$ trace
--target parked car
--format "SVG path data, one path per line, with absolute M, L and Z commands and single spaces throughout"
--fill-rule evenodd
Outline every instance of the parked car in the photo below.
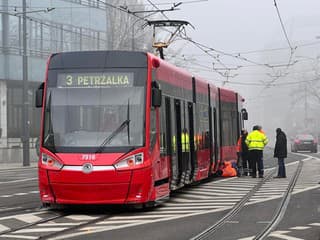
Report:
M 310 151 L 316 153 L 318 149 L 317 144 L 318 146 L 318 142 L 312 135 L 308 134 L 298 134 L 293 140 L 293 141 L 291 144 L 291 150 L 292 152 L 303 151 Z

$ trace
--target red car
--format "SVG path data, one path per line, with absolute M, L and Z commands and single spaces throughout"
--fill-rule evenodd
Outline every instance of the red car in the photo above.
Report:
M 298 134 L 294 139 L 291 145 L 291 151 L 293 152 L 304 151 L 308 151 L 316 153 L 317 151 L 317 147 L 318 143 L 317 141 L 312 135 L 308 134 Z

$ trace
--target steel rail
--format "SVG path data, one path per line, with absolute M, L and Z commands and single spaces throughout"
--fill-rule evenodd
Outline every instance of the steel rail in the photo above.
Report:
M 292 177 L 286 191 L 283 196 L 275 215 L 274 216 L 270 223 L 257 235 L 252 239 L 254 240 L 261 240 L 266 238 L 270 233 L 279 224 L 285 213 L 288 205 L 289 204 L 292 193 L 302 169 L 303 164 L 303 160 L 300 160 L 297 168 L 294 175 Z
M 67 213 L 63 213 L 63 214 L 58 215 L 44 219 L 42 219 L 38 221 L 31 223 L 25 224 L 21 226 L 16 228 L 10 229 L 0 232 L 0 236 L 7 235 L 5 234 L 13 233 L 19 230 L 30 228 L 30 227 L 35 226 L 39 224 L 50 222 L 50 221 L 65 217 L 72 214 Z
M 212 234 L 220 228 L 229 220 L 237 214 L 244 206 L 249 200 L 259 189 L 262 185 L 272 177 L 275 171 L 276 170 L 272 170 L 269 174 L 255 185 L 241 200 L 237 202 L 231 210 L 213 225 L 208 228 L 199 234 L 192 238 L 191 239 L 191 240 L 195 240 L 212 239 Z

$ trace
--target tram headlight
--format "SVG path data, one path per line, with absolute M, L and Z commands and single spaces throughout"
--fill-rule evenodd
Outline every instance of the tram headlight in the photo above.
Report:
M 44 165 L 48 168 L 55 170 L 59 170 L 61 169 L 63 165 L 57 160 L 47 154 L 43 153 L 41 155 L 41 160 L 43 165 Z
M 124 158 L 126 159 L 121 160 L 115 164 L 115 168 L 118 169 L 129 168 L 137 166 L 143 164 L 144 160 L 143 152 L 138 154 L 132 155 L 128 157 Z

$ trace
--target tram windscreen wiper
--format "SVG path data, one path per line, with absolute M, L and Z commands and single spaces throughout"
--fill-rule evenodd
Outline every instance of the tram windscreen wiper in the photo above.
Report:
M 117 135 L 127 126 L 129 126 L 130 120 L 128 119 L 126 119 L 122 124 L 109 135 L 102 143 L 96 152 L 96 153 L 100 153 L 105 145 L 106 145 L 111 142 L 112 139 Z

